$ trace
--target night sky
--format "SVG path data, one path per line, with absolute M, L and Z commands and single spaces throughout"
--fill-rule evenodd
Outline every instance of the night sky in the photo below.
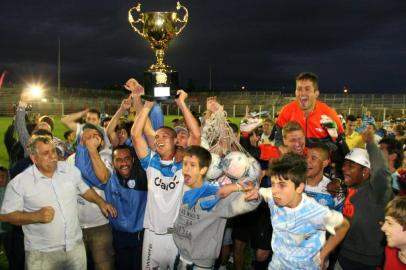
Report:
M 182 4 L 189 8 L 189 23 L 181 34 L 170 43 L 165 62 L 176 68 L 181 75 L 181 83 L 186 89 L 191 88 L 205 90 L 209 88 L 209 71 L 211 66 L 213 88 L 223 90 L 239 90 L 243 85 L 248 91 L 261 90 L 278 90 L 293 94 L 295 75 L 302 71 L 312 71 L 319 75 L 321 92 L 342 92 L 344 86 L 348 86 L 352 93 L 406 93 L 406 0 L 338 0 L 324 1 L 282 0 L 221 1 L 207 0 L 183 0 Z M 41 78 L 49 85 L 56 85 L 58 36 L 61 40 L 62 86 L 77 86 L 99 88 L 122 84 L 129 77 L 142 78 L 143 71 L 156 60 L 147 42 L 133 31 L 128 23 L 127 11 L 138 2 L 105 0 L 65 1 L 53 0 L 17 1 L 2 1 L 0 8 L 0 72 L 7 70 L 6 82 L 21 83 Z M 143 0 L 142 11 L 175 11 L 177 0 Z

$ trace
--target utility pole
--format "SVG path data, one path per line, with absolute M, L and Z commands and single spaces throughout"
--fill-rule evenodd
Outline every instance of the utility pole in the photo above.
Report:
M 60 37 L 58 37 L 58 61 L 57 74 L 58 72 L 57 77 L 57 84 L 58 98 L 60 101 L 61 97 L 60 80 L 61 71 L 60 54 Z

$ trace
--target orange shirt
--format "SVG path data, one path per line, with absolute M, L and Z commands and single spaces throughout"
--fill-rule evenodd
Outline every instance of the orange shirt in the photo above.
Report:
M 299 123 L 305 132 L 305 138 L 315 138 L 320 139 L 329 137 L 327 131 L 321 126 L 320 121 L 322 115 L 326 115 L 330 117 L 337 124 L 338 134 L 344 133 L 344 130 L 340 120 L 335 110 L 330 107 L 324 103 L 317 100 L 313 111 L 309 113 L 308 117 L 306 119 L 305 113 L 300 109 L 300 105 L 298 101 L 294 101 L 289 103 L 282 108 L 276 122 L 277 125 L 282 128 L 290 121 L 295 121 Z

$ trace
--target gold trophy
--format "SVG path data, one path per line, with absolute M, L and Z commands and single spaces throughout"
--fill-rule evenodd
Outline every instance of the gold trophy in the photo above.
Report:
M 141 4 L 139 3 L 128 11 L 128 16 L 130 24 L 134 31 L 140 35 L 148 41 L 155 53 L 157 62 L 149 67 L 149 69 L 144 72 L 144 84 L 145 92 L 144 99 L 161 101 L 170 99 L 172 95 L 176 92 L 179 83 L 178 72 L 163 62 L 166 48 L 167 49 L 170 41 L 182 32 L 188 21 L 188 10 L 177 1 L 177 10 L 183 9 L 185 13 L 181 20 L 176 12 L 141 12 Z M 133 14 L 136 12 L 138 16 L 137 20 L 134 19 Z M 141 30 L 137 29 L 137 24 L 142 26 Z

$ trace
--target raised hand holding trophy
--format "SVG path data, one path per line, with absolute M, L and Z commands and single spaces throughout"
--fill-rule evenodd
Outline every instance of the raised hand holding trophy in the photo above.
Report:
M 185 13 L 183 19 L 179 19 L 177 12 L 145 12 L 141 13 L 141 5 L 139 3 L 128 11 L 128 16 L 130 24 L 136 33 L 137 33 L 147 40 L 150 44 L 155 53 L 157 62 L 149 67 L 149 69 L 144 72 L 144 82 L 145 94 L 142 98 L 149 100 L 163 101 L 171 99 L 171 93 L 173 98 L 178 88 L 179 81 L 178 72 L 168 65 L 163 62 L 166 48 L 167 49 L 170 41 L 182 32 L 188 21 L 188 10 L 177 1 L 177 10 L 183 9 Z M 143 25 L 141 31 L 137 28 L 137 24 Z M 134 19 L 133 14 L 136 12 L 138 16 L 137 20 Z

